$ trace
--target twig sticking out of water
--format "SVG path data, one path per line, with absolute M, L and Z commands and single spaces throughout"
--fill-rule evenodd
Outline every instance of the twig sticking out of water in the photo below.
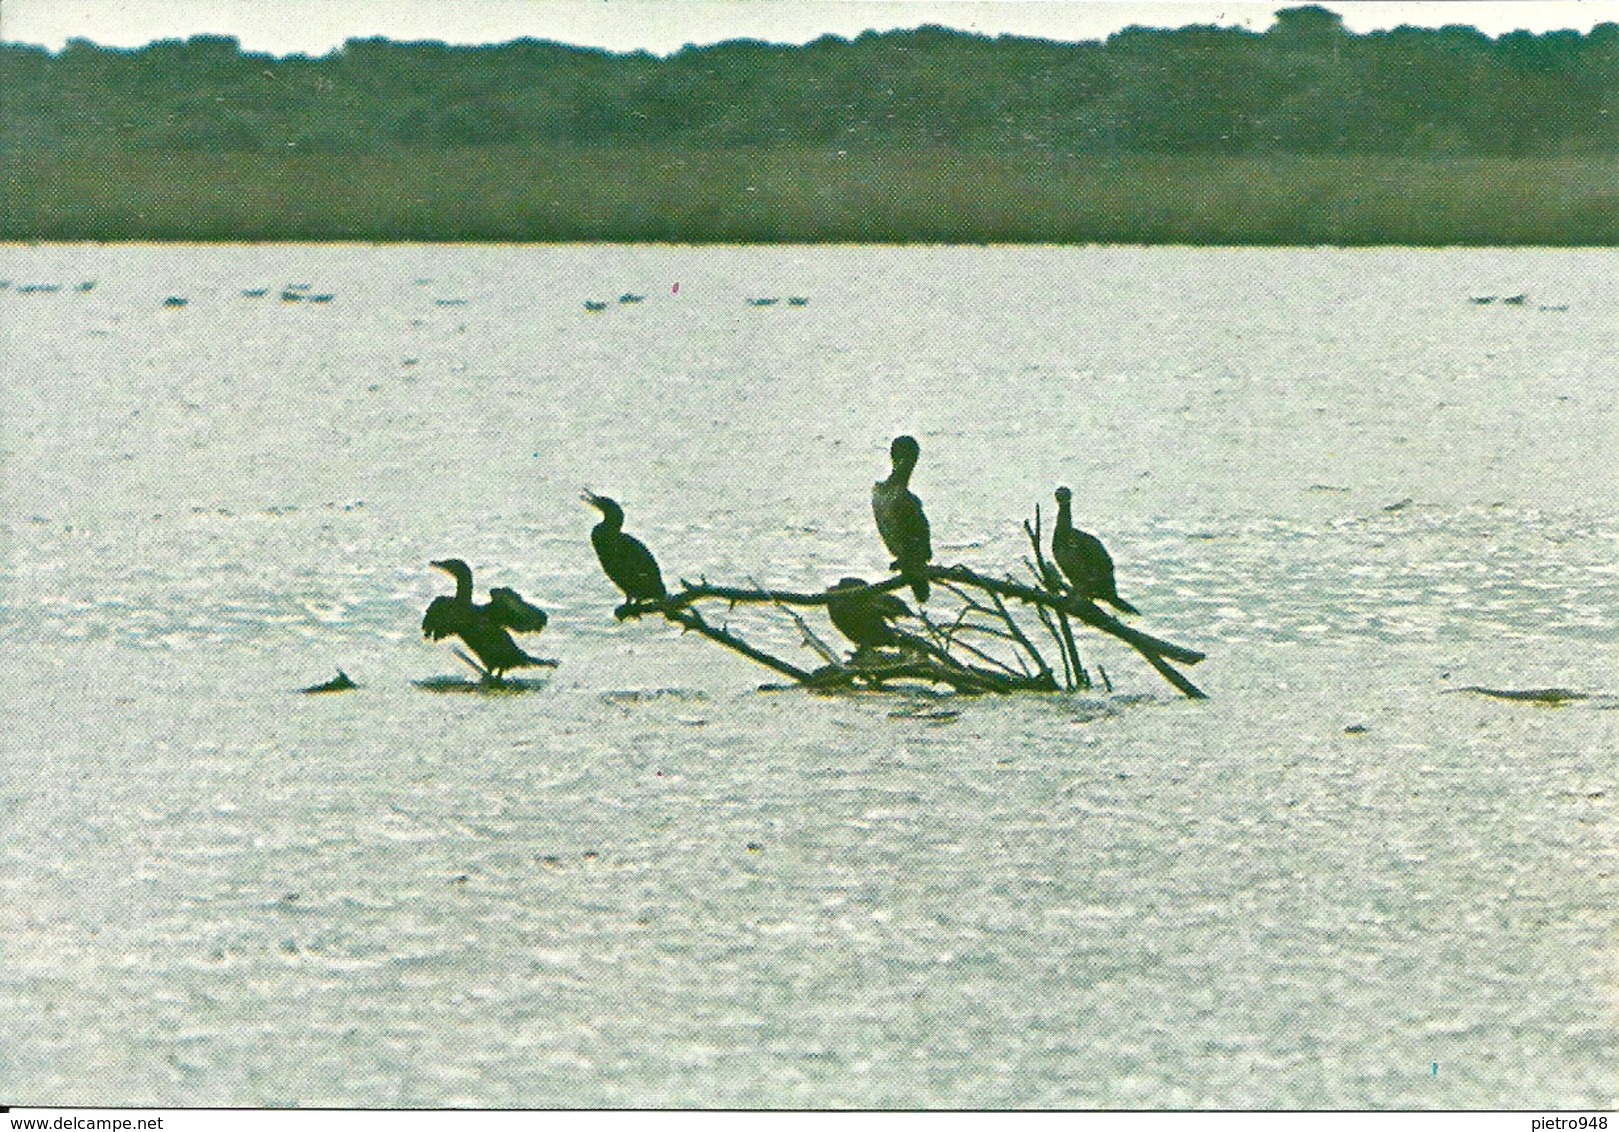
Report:
M 823 689 L 884 686 L 897 681 L 943 684 L 965 693 L 1072 690 L 1091 687 L 1090 676 L 1080 661 L 1071 619 L 1115 638 L 1132 648 L 1169 683 L 1189 698 L 1207 697 L 1170 662 L 1194 666 L 1205 654 L 1161 639 L 1120 622 L 1088 600 L 1066 591 L 1041 552 L 1037 512 L 1035 524 L 1023 524 L 1035 550 L 1029 567 L 1040 587 L 985 575 L 961 565 L 927 565 L 926 575 L 960 603 L 951 621 L 941 625 L 921 616 L 924 635 L 895 629 L 891 643 L 861 647 L 845 660 L 821 638 L 796 610 L 823 607 L 840 595 L 833 591 L 805 592 L 771 589 L 761 585 L 731 586 L 683 581 L 679 589 L 658 600 L 625 602 L 614 613 L 621 620 L 656 614 L 806 686 Z M 791 619 L 805 644 L 827 663 L 810 672 L 748 642 L 728 625 L 721 628 L 706 621 L 696 607 L 705 602 L 737 606 L 771 606 Z M 1063 670 L 1063 684 L 1008 607 L 1008 600 L 1033 609 L 1054 640 Z M 898 575 L 865 588 L 874 597 L 909 585 Z

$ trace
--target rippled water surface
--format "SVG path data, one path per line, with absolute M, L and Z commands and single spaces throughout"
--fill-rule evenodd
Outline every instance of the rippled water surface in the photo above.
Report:
M 1611 252 L 13 246 L 1 248 L 4 761 L 0 787 L 0 1097 L 16 1104 L 1612 1107 L 1619 1099 L 1619 710 L 1619 262 Z M 613 622 L 615 596 L 592 560 L 582 485 L 618 497 L 671 576 L 812 587 L 886 567 L 866 499 L 898 431 L 922 440 L 918 476 L 940 560 L 1021 570 L 1021 520 L 1061 482 L 1075 487 L 1077 520 L 1106 539 L 1143 628 L 1209 652 L 1192 674 L 1213 698 L 1186 702 L 1129 652 L 1092 633 L 1081 645 L 1115 692 L 952 702 L 756 691 L 771 674 L 664 625 Z M 532 647 L 562 664 L 541 691 L 499 696 L 431 695 L 410 682 L 459 667 L 416 628 L 449 553 L 550 609 L 553 625 Z M 1555 708 L 1450 693 L 1465 684 L 1606 693 Z M 754 634 L 804 664 L 795 630 L 766 618 Z M 293 695 L 341 667 L 363 686 L 340 696 Z

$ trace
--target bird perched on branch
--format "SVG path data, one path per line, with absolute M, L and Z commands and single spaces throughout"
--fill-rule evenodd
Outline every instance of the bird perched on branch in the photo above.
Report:
M 536 633 L 544 629 L 548 620 L 544 611 L 528 602 L 511 588 L 499 587 L 490 590 L 491 601 L 483 604 L 474 603 L 472 570 L 463 560 L 453 559 L 434 560 L 430 565 L 451 575 L 457 582 L 454 596 L 439 596 L 430 603 L 422 622 L 423 636 L 432 641 L 450 636 L 459 637 L 478 658 L 484 675 L 498 681 L 503 673 L 513 668 L 543 666 L 553 663 L 530 656 L 515 644 L 510 632 Z
M 1071 514 L 1071 491 L 1066 487 L 1058 487 L 1055 492 L 1058 513 L 1051 544 L 1052 557 L 1070 582 L 1070 592 L 1085 599 L 1106 601 L 1125 613 L 1138 614 L 1137 609 L 1119 597 L 1117 593 L 1112 560 L 1102 543 L 1094 536 L 1073 526 Z
M 857 577 L 844 577 L 828 589 L 827 611 L 835 627 L 858 648 L 902 645 L 903 639 L 890 623 L 893 618 L 915 616 L 905 602 L 891 593 L 870 593 L 867 582 Z
M 597 508 L 604 517 L 591 531 L 591 541 L 605 573 L 624 593 L 630 601 L 660 601 L 668 596 L 656 559 L 641 541 L 623 532 L 624 512 L 618 503 L 610 498 L 598 495 L 586 489 L 581 496 L 582 500 Z
M 919 445 L 913 437 L 902 435 L 893 441 L 890 448 L 892 471 L 887 478 L 875 484 L 872 491 L 872 508 L 879 534 L 894 559 L 891 566 L 904 576 L 919 602 L 927 602 L 930 587 L 924 570 L 931 557 L 930 528 L 919 499 L 909 489 L 909 480 L 919 457 Z

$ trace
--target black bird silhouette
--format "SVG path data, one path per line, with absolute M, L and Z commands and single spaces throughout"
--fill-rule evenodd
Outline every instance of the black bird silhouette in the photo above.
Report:
M 456 581 L 455 596 L 439 596 L 430 603 L 422 622 L 423 636 L 435 641 L 450 636 L 459 637 L 479 659 L 484 675 L 497 681 L 511 668 L 546 666 L 555 663 L 530 656 L 515 644 L 509 632 L 536 633 L 544 629 L 548 620 L 544 611 L 526 601 L 514 590 L 504 587 L 491 589 L 491 602 L 479 605 L 473 601 L 473 581 L 471 568 L 461 559 L 434 560 L 431 565 L 450 574 Z
M 857 577 L 844 577 L 828 590 L 827 611 L 835 627 L 858 648 L 902 645 L 903 639 L 890 623 L 891 618 L 915 616 L 904 601 L 891 593 L 870 593 L 867 582 Z
M 586 489 L 581 496 L 582 500 L 597 508 L 604 517 L 591 531 L 591 541 L 605 573 L 631 601 L 658 601 L 668 596 L 656 559 L 641 541 L 623 532 L 624 512 L 618 503 L 610 498 L 598 495 Z
M 879 533 L 894 559 L 891 565 L 905 577 L 918 601 L 927 602 L 930 590 L 924 569 L 931 556 L 930 528 L 919 499 L 909 490 L 909 480 L 919 457 L 919 445 L 914 438 L 904 434 L 891 443 L 892 471 L 888 478 L 875 484 L 872 491 L 872 507 Z
M 1095 536 L 1073 527 L 1071 515 L 1071 491 L 1066 487 L 1058 487 L 1055 492 L 1058 514 L 1051 544 L 1052 557 L 1071 583 L 1071 592 L 1086 599 L 1106 601 L 1125 613 L 1136 614 L 1140 612 L 1117 595 L 1113 563 L 1103 544 Z

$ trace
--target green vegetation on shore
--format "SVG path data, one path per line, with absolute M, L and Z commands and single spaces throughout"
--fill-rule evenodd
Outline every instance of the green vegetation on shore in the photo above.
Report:
M 42 240 L 361 241 L 973 242 L 1406 245 L 1611 245 L 1619 242 L 1619 187 L 1614 160 L 1594 157 L 1547 158 L 1122 156 L 1039 164 L 1013 158 L 953 153 L 831 156 L 820 151 L 505 150 L 388 155 L 112 154 L 44 158 L 9 171 L 0 238 Z
M 1331 12 L 1307 7 L 1286 12 L 1267 34 L 1213 28 L 1123 32 L 1100 44 L 985 38 L 933 29 L 779 47 L 741 41 L 655 60 L 524 41 L 482 49 L 358 40 L 320 60 L 243 54 L 234 41 L 208 37 L 120 52 L 76 42 L 60 53 L 0 45 L 0 240 L 243 240 L 1095 242 L 1259 244 L 1619 244 L 1619 27 L 1492 40 L 1464 27 L 1351 36 Z

